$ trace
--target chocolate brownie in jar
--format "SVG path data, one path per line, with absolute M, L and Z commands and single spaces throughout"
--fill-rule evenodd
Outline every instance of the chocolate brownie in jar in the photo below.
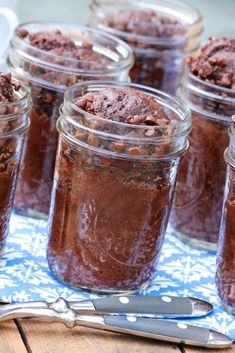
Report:
M 12 209 L 16 183 L 17 173 L 20 160 L 20 156 L 23 138 L 29 125 L 28 111 L 30 107 L 30 94 L 29 89 L 12 78 L 10 73 L 6 74 L 0 73 L 0 254 L 3 250 L 3 246 L 7 235 L 8 234 L 9 222 Z
M 48 217 L 58 136 L 56 129 L 56 122 L 59 115 L 59 108 L 62 102 L 65 89 L 69 86 L 81 80 L 106 78 L 112 80 L 127 80 L 129 70 L 133 61 L 131 50 L 125 43 L 97 30 L 90 29 L 86 27 L 66 24 L 39 22 L 25 24 L 18 27 L 11 42 L 11 49 L 9 54 L 8 63 L 10 69 L 14 75 L 23 79 L 29 83 L 32 93 L 33 105 L 31 113 L 31 126 L 24 145 L 22 156 L 22 160 L 17 187 L 15 203 L 15 208 L 17 212 L 37 217 Z
M 53 275 L 70 286 L 98 292 L 115 292 L 136 291 L 148 284 L 153 277 L 159 258 L 171 207 L 177 170 L 182 154 L 187 150 L 187 136 L 191 127 L 190 113 L 184 103 L 157 91 L 132 84 L 100 82 L 87 82 L 75 85 L 66 92 L 58 123 L 59 139 L 49 220 L 49 240 L 47 252 L 48 264 Z
M 230 139 L 230 143 L 224 154 L 227 165 L 227 177 L 225 190 L 221 224 L 220 230 L 219 243 L 217 255 L 216 283 L 219 296 L 225 309 L 235 314 L 235 116 L 233 116 L 233 123 L 229 131 Z
M 216 251 L 217 246 L 221 217 L 225 181 L 226 167 L 223 156 L 224 151 L 228 143 L 228 136 L 227 132 L 231 121 L 231 116 L 235 110 L 235 39 L 231 38 L 217 37 L 209 39 L 208 43 L 202 47 L 200 55 L 190 59 L 183 75 L 179 95 L 190 107 L 192 112 L 193 128 L 189 137 L 190 145 L 189 151 L 183 160 L 179 172 L 171 218 L 171 222 L 177 234 L 182 240 L 200 248 Z
M 117 2 L 113 0 L 93 0 L 91 7 L 92 11 L 90 22 L 91 25 L 111 33 L 125 41 L 130 45 L 133 51 L 135 62 L 133 67 L 130 72 L 131 81 L 137 83 L 147 85 L 164 91 L 175 96 L 179 83 L 180 75 L 185 58 L 189 55 L 193 55 L 198 49 L 200 45 L 200 37 L 202 30 L 202 19 L 200 14 L 195 8 L 180 1 L 159 1 L 153 0 L 149 1 L 135 0 L 122 0 Z

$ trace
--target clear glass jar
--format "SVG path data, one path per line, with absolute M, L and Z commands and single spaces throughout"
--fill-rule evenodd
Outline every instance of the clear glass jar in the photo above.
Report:
M 12 42 L 8 60 L 8 66 L 15 76 L 28 82 L 32 92 L 33 106 L 31 112 L 31 126 L 24 144 L 21 166 L 18 179 L 15 206 L 17 212 L 37 217 L 48 217 L 57 143 L 58 135 L 56 129 L 56 122 L 59 115 L 59 108 L 63 100 L 63 95 L 66 88 L 79 81 L 93 79 L 107 79 L 121 81 L 128 80 L 129 70 L 133 62 L 131 50 L 125 43 L 105 33 L 82 26 L 57 23 L 38 22 L 20 25 L 16 30 Z M 53 53 L 39 49 L 29 44 L 29 41 L 21 36 L 22 31 L 26 30 L 30 33 L 50 32 L 56 30 L 60 30 L 62 34 L 71 37 L 77 47 L 88 42 L 93 46 L 93 51 L 100 54 L 108 63 L 102 66 L 94 62 L 79 60 L 69 57 L 63 57 Z
M 59 140 L 49 220 L 49 240 L 47 254 L 50 270 L 61 281 L 72 286 L 99 292 L 115 292 L 136 291 L 148 284 L 154 273 L 160 254 L 172 201 L 176 176 L 179 162 L 188 145 L 187 136 L 191 128 L 191 119 L 190 112 L 182 102 L 156 90 L 132 84 L 103 82 L 99 83 L 94 81 L 76 84 L 67 91 L 58 122 Z M 155 136 L 145 137 L 146 126 L 121 123 L 94 116 L 76 106 L 76 99 L 88 92 L 98 91 L 108 87 L 135 87 L 151 96 L 163 107 L 166 114 L 174 121 L 173 125 L 153 127 Z
M 235 110 L 235 91 L 231 89 L 221 87 L 205 82 L 189 72 L 186 66 L 178 96 L 190 107 L 192 114 L 193 128 L 189 137 L 190 147 L 181 164 L 178 176 L 175 194 L 171 216 L 171 222 L 178 237 L 184 241 L 196 247 L 212 251 L 216 251 L 219 234 L 219 230 L 222 210 L 224 186 L 225 185 L 226 167 L 223 156 L 224 151 L 228 143 L 228 136 L 227 132 L 231 121 L 231 117 Z
M 134 53 L 135 63 L 130 73 L 130 77 L 132 82 L 150 86 L 174 95 L 179 85 L 181 71 L 186 56 L 195 54 L 200 46 L 200 36 L 203 28 L 201 14 L 193 7 L 177 0 L 121 0 L 117 1 L 113 0 L 93 0 L 91 7 L 92 12 L 90 22 L 91 25 L 114 35 L 127 42 L 131 47 Z M 171 19 L 178 22 L 172 23 L 160 23 L 147 18 L 142 20 L 142 15 L 147 12 L 153 12 L 164 18 Z M 139 16 L 132 26 L 130 20 L 126 19 L 127 25 L 124 27 L 125 19 L 125 14 L 130 11 L 139 11 Z M 120 15 L 120 10 L 123 11 Z
M 28 115 L 31 104 L 30 91 L 28 87 L 23 85 L 20 82 L 21 86 L 20 90 L 15 92 L 16 99 L 14 102 L 6 103 L 0 103 L 0 254 L 2 251 L 5 240 L 8 233 L 9 221 L 13 205 L 16 183 L 18 169 L 20 161 L 21 151 L 23 139 L 29 126 L 29 119 Z M 20 83 L 16 80 L 14 80 L 15 83 Z
M 235 248 L 234 244 L 235 238 L 235 122 L 230 129 L 230 145 L 226 150 L 224 155 L 227 166 L 227 176 L 224 196 L 224 200 L 221 224 L 218 250 L 217 255 L 217 261 L 216 282 L 219 296 L 226 310 L 235 314 Z

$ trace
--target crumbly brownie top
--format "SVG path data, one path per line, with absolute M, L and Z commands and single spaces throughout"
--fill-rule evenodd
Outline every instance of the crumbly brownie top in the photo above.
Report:
M 10 73 L 5 74 L 1 74 L 0 72 L 0 103 L 8 103 L 13 102 L 17 99 L 15 95 L 15 91 L 17 91 L 20 89 L 20 85 L 17 84 L 12 82 L 12 78 Z
M 81 108 L 94 115 L 104 118 L 119 122 L 137 125 L 147 125 L 158 126 L 170 124 L 170 121 L 159 104 L 151 97 L 138 90 L 131 88 L 125 88 L 121 89 L 110 87 L 94 92 L 90 92 L 81 97 L 77 101 L 77 105 Z
M 218 37 L 210 38 L 207 44 L 201 48 L 201 52 L 199 56 L 195 58 L 191 57 L 189 60 L 189 67 L 192 73 L 197 76 L 201 79 L 213 84 L 233 89 L 235 89 L 235 38 Z
M 29 43 L 34 47 L 54 54 L 60 56 L 88 62 L 107 63 L 108 59 L 101 55 L 97 53 L 93 50 L 93 45 L 87 42 L 83 42 L 81 46 L 77 46 L 73 40 L 68 36 L 63 35 L 61 31 L 57 30 L 46 32 L 30 33 L 26 30 L 22 28 L 18 30 L 18 35 L 22 38 L 28 39 Z
M 163 17 L 159 15 L 155 12 L 150 10 L 149 11 L 133 10 L 120 10 L 116 15 L 111 15 L 108 21 L 109 26 L 116 29 L 120 31 L 126 32 L 138 35 L 144 35 L 156 37 L 171 37 L 182 33 L 183 25 L 178 21 L 168 17 Z

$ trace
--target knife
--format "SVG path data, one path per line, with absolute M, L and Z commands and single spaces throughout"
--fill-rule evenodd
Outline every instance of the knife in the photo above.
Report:
M 173 318 L 196 317 L 204 316 L 210 313 L 213 309 L 213 305 L 201 299 L 182 297 L 177 297 L 162 295 L 164 296 L 136 296 L 109 296 L 102 298 L 90 300 L 72 301 L 67 301 L 67 303 L 71 309 L 75 310 L 78 314 L 103 314 L 108 313 L 125 314 L 129 314 L 133 313 L 137 316 L 142 316 L 162 318 Z M 7 304 L 0 308 L 0 314 L 7 310 L 9 308 L 13 309 L 30 307 L 33 308 L 57 308 L 57 302 L 64 298 L 60 298 L 51 303 L 44 301 L 29 302 L 14 304 Z
M 40 318 L 47 321 L 54 322 L 61 322 L 68 328 L 72 328 L 75 326 L 84 326 L 102 330 L 128 334 L 170 342 L 179 343 L 196 346 L 211 348 L 223 348 L 228 347 L 232 344 L 232 340 L 227 336 L 216 331 L 200 327 L 190 325 L 180 322 L 138 317 L 131 315 L 126 316 L 108 315 L 80 315 L 75 310 L 71 309 L 68 303 L 64 299 L 59 299 L 56 304 L 57 307 L 52 308 L 30 307 L 9 309 L 9 308 L 0 314 L 0 322 L 12 319 L 27 318 Z

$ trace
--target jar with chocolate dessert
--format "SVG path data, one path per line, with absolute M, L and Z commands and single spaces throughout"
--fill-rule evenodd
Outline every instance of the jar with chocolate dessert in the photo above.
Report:
M 50 270 L 61 281 L 72 286 L 98 292 L 115 292 L 136 291 L 147 285 L 152 278 L 159 258 L 171 207 L 177 171 L 180 160 L 188 145 L 187 136 L 191 128 L 191 115 L 184 103 L 159 91 L 141 86 L 126 83 L 94 82 L 76 84 L 66 92 L 58 123 L 59 139 L 49 220 L 49 240 L 47 253 Z
M 232 115 L 235 111 L 235 39 L 221 38 L 210 38 L 207 44 L 202 48 L 201 53 L 197 58 L 190 59 L 183 76 L 179 96 L 188 104 L 192 112 L 193 128 L 189 138 L 190 147 L 181 165 L 179 172 L 171 217 L 171 222 L 177 235 L 184 241 L 198 248 L 215 251 L 217 246 L 221 218 L 226 171 L 226 165 L 224 161 L 223 154 L 228 142 L 228 130 Z
M 131 50 L 127 44 L 101 31 L 77 25 L 41 22 L 24 24 L 18 27 L 11 42 L 8 65 L 14 75 L 28 82 L 31 88 L 33 103 L 31 114 L 31 126 L 24 145 L 21 166 L 18 180 L 15 203 L 15 208 L 17 212 L 37 217 L 48 217 L 58 135 L 56 128 L 56 122 L 59 115 L 59 108 L 63 100 L 63 95 L 66 88 L 79 81 L 93 79 L 104 79 L 122 81 L 128 80 L 129 70 L 134 62 Z
M 230 136 L 230 143 L 224 154 L 227 165 L 227 176 L 224 196 L 224 200 L 221 224 L 218 250 L 217 255 L 217 261 L 216 282 L 219 296 L 225 309 L 235 314 L 235 245 L 234 247 L 235 239 L 235 116 L 233 116 L 233 124 L 231 127 L 229 132 Z
M 179 85 L 180 75 L 185 57 L 189 55 L 193 55 L 198 49 L 200 45 L 200 37 L 202 30 L 202 18 L 200 13 L 193 7 L 177 0 L 101 0 L 93 0 L 91 7 L 92 11 L 90 23 L 93 27 L 99 28 L 120 38 L 128 43 L 131 47 L 134 53 L 135 63 L 130 73 L 131 82 L 147 85 L 174 95 Z
M 12 78 L 10 74 L 0 74 L 0 254 L 3 250 L 3 247 L 8 231 L 10 215 L 12 210 L 16 184 L 17 173 L 19 165 L 21 153 L 21 149 L 24 136 L 29 126 L 29 119 L 28 114 L 31 101 L 29 88 L 18 81 Z

